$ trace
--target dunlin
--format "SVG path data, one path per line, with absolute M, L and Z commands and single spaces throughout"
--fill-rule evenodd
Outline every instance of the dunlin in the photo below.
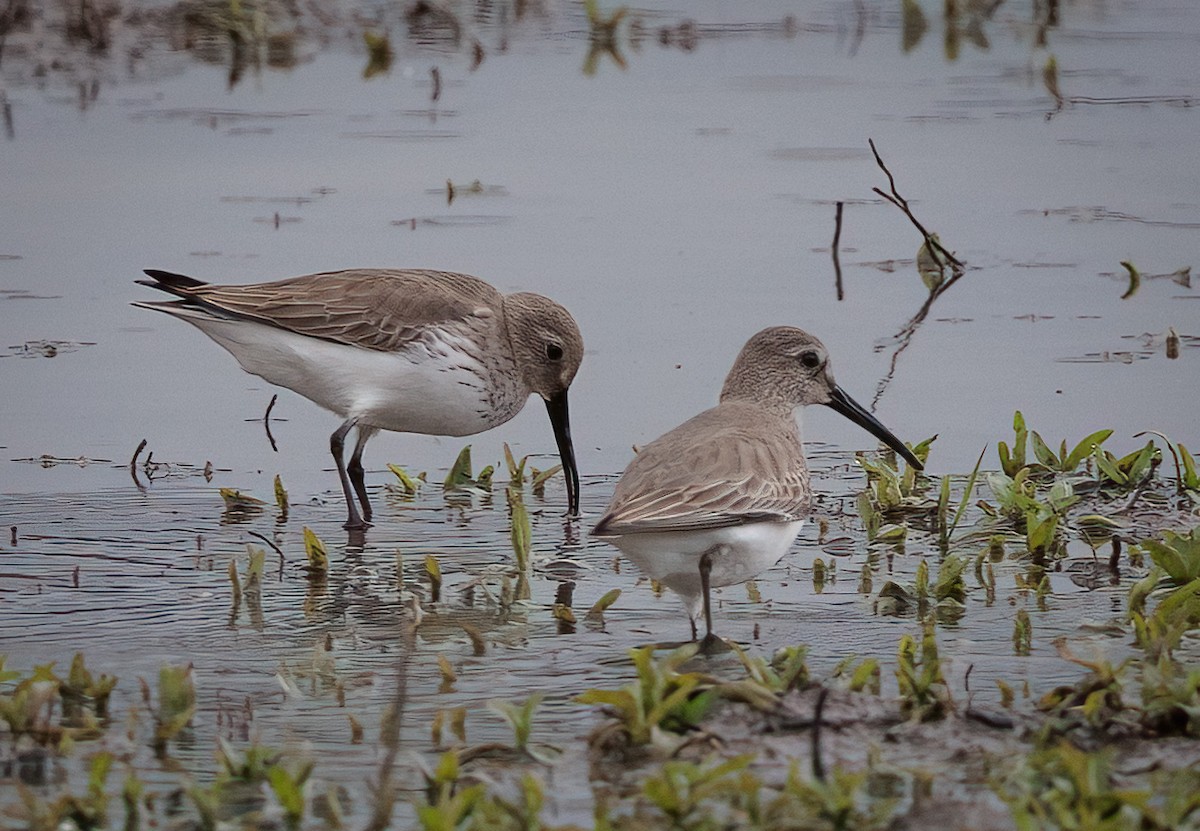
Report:
M 794 327 L 771 327 L 756 334 L 744 346 L 725 381 L 718 405 L 692 418 L 640 449 L 619 480 L 612 501 L 592 533 L 616 546 L 646 574 L 681 596 L 691 620 L 693 640 L 697 635 L 697 616 L 703 611 L 707 646 L 714 644 L 709 587 L 742 583 L 777 563 L 790 547 L 810 510 L 812 493 L 795 410 L 814 403 L 829 406 L 875 435 L 917 469 L 922 466 L 907 447 L 834 382 L 825 346 L 818 339 Z
M 583 357 L 583 343 L 577 324 L 566 309 L 542 295 L 524 292 L 504 295 L 482 280 L 463 274 L 423 270 L 354 269 L 249 285 L 214 285 L 171 272 L 145 270 L 150 279 L 136 281 L 179 297 L 175 301 L 134 303 L 190 322 L 232 354 L 246 371 L 294 391 L 344 419 L 330 440 L 348 510 L 347 529 L 362 529 L 372 517 L 361 459 L 365 444 L 378 430 L 461 436 L 488 430 L 513 418 L 534 392 L 544 398 L 562 461 L 570 514 L 578 514 L 578 476 L 569 426 L 568 390 Z M 358 433 L 348 465 L 343 458 L 344 439 L 356 427 Z

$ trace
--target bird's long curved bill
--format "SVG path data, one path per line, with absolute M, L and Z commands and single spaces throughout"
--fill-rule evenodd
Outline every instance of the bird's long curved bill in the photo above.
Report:
M 840 387 L 834 386 L 831 392 L 831 400 L 826 404 L 834 410 L 865 429 L 884 443 L 902 457 L 911 466 L 917 470 L 923 470 L 923 465 L 904 444 L 868 411 L 855 401 Z
M 568 513 L 572 516 L 579 515 L 579 478 L 570 430 L 567 390 L 563 391 L 546 400 L 546 407 L 552 426 L 561 460 L 568 493 Z

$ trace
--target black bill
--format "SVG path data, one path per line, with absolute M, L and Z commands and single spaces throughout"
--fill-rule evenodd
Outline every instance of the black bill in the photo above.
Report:
M 831 392 L 831 400 L 826 404 L 834 410 L 865 429 L 879 439 L 903 458 L 911 466 L 917 470 L 923 470 L 923 466 L 913 453 L 872 414 L 855 401 L 840 387 L 834 386 Z
M 568 493 L 568 515 L 579 516 L 579 479 L 570 431 L 567 390 L 564 390 L 546 401 L 546 407 L 552 426 L 561 460 Z

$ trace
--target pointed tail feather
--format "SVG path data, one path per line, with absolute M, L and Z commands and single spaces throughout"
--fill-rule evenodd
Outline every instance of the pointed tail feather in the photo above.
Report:
M 191 296 L 188 290 L 204 286 L 204 282 L 185 275 L 154 269 L 145 269 L 144 273 L 153 279 L 147 280 L 135 280 L 139 284 L 155 288 L 182 297 Z

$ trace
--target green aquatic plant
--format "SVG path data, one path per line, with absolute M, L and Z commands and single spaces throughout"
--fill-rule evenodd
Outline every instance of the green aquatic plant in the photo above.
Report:
M 468 822 L 476 808 L 486 797 L 487 787 L 483 782 L 466 787 L 460 787 L 460 769 L 456 754 L 452 750 L 442 754 L 436 767 L 431 771 L 421 766 L 425 782 L 425 802 L 415 806 L 419 827 L 425 831 L 458 831 L 469 826 Z
M 689 644 L 656 661 L 653 646 L 632 649 L 629 653 L 637 674 L 635 681 L 617 690 L 589 689 L 574 699 L 580 703 L 606 706 L 618 718 L 614 728 L 629 744 L 636 746 L 652 744 L 664 748 L 674 748 L 680 743 L 678 735 L 697 726 L 712 705 L 715 695 L 703 677 L 696 673 L 678 671 L 681 666 L 697 654 L 698 644 Z
M 472 805 L 468 827 L 472 831 L 552 831 L 560 827 L 547 824 L 541 816 L 546 801 L 544 784 L 536 777 L 526 772 L 517 784 L 515 797 L 510 799 L 499 793 L 488 793 Z M 580 831 L 576 826 L 563 827 L 563 831 Z
M 280 475 L 276 474 L 274 478 L 274 494 L 277 507 L 280 513 L 280 519 L 284 521 L 287 519 L 289 508 L 289 501 L 288 494 L 283 485 Z
M 37 665 L 27 676 L 7 670 L 4 675 L 9 682 L 18 679 L 11 692 L 0 694 L 0 721 L 6 724 L 12 737 L 17 738 L 24 736 L 43 746 L 58 746 L 68 734 L 54 719 L 54 710 L 60 699 L 59 693 L 61 682 L 53 670 L 54 663 L 43 665 Z
M 190 663 L 185 665 L 165 665 L 160 668 L 158 680 L 158 705 L 152 711 L 155 726 L 151 745 L 159 757 L 165 757 L 168 743 L 173 740 L 190 725 L 196 710 L 196 695 L 193 667 Z M 149 709 L 151 696 L 149 686 L 144 679 L 140 679 L 143 698 Z
M 1014 621 L 1014 628 L 1012 637 L 1014 654 L 1020 656 L 1029 656 L 1032 648 L 1032 624 L 1028 611 L 1023 608 L 1017 611 Z
M 362 34 L 364 45 L 367 51 L 368 61 L 362 72 L 363 78 L 368 80 L 380 74 L 385 74 L 390 71 L 394 56 L 389 37 L 387 33 L 379 34 L 365 29 Z
M 22 821 L 21 827 L 30 831 L 62 831 L 67 828 L 85 831 L 104 829 L 108 827 L 108 807 L 107 780 L 111 770 L 113 757 L 111 753 L 102 751 L 95 754 L 88 767 L 88 781 L 85 793 L 78 796 L 68 792 L 53 799 L 44 799 L 30 787 L 18 781 L 17 790 L 20 797 L 20 805 L 9 806 L 9 816 Z
M 532 596 L 531 580 L 532 576 L 532 533 L 530 517 L 524 503 L 521 491 L 510 487 L 505 491 L 510 511 L 510 537 L 517 568 L 517 582 L 514 595 L 515 600 L 529 600 Z
M 475 483 L 472 473 L 471 445 L 466 445 L 460 451 L 443 482 L 443 490 L 450 491 L 474 487 Z
M 877 658 L 866 658 L 858 661 L 856 655 L 849 655 L 837 664 L 830 674 L 830 678 L 847 690 L 853 692 L 866 692 L 876 695 L 880 694 L 881 684 L 881 667 Z
M 1200 579 L 1195 579 L 1166 593 L 1161 597 L 1152 614 L 1146 614 L 1143 608 L 1140 612 L 1134 609 L 1135 603 L 1140 606 L 1144 605 L 1144 597 L 1130 589 L 1130 620 L 1133 626 L 1135 642 L 1152 660 L 1163 654 L 1169 654 L 1178 647 L 1185 634 L 1200 625 Z M 1152 571 L 1151 576 L 1162 572 Z
M 934 619 L 927 616 L 923 623 L 920 643 L 910 634 L 903 635 L 898 646 L 896 674 L 899 687 L 901 709 L 905 716 L 914 721 L 931 721 L 943 718 L 954 709 L 953 700 L 943 674 L 936 641 Z
M 746 800 L 756 804 L 761 782 L 747 770 L 754 758 L 748 753 L 727 759 L 715 758 L 699 763 L 683 760 L 668 760 L 656 771 L 647 776 L 642 784 L 642 791 L 647 800 L 668 819 L 670 829 L 698 829 L 721 827 L 712 824 L 713 814 L 718 805 L 729 803 L 734 809 Z
M 542 472 L 535 467 L 530 467 L 527 475 L 526 470 L 529 456 L 522 457 L 520 463 L 516 461 L 509 446 L 506 442 L 503 446 L 506 464 L 508 471 L 510 488 L 522 488 L 528 478 L 531 491 L 535 496 L 542 496 L 547 482 L 562 470 L 562 464 L 557 464 Z
M 621 589 L 611 589 L 599 598 L 590 608 L 585 616 L 585 620 L 599 623 L 603 623 L 605 611 L 613 605 L 619 598 L 621 594 Z
M 1200 738 L 1200 668 L 1186 667 L 1171 658 L 1169 654 L 1163 652 L 1154 660 L 1143 661 L 1141 667 L 1141 724 L 1154 735 L 1176 735 Z
M 1098 446 L 1092 454 L 1102 487 L 1122 491 L 1128 491 L 1140 487 L 1148 481 L 1163 459 L 1160 451 L 1151 439 L 1144 447 L 1119 458 Z
M 544 764 L 550 764 L 558 757 L 559 749 L 551 745 L 535 744 L 530 741 L 534 714 L 544 697 L 541 693 L 536 693 L 528 697 L 523 704 L 518 704 L 503 700 L 493 700 L 488 702 L 488 708 L 501 717 L 509 724 L 514 736 L 513 749 L 519 753 Z
M 96 676 L 86 667 L 83 652 L 77 652 L 74 656 L 66 679 L 60 680 L 59 693 L 61 699 L 63 722 L 65 726 L 81 726 L 90 725 L 92 715 L 100 719 L 108 718 L 108 704 L 110 696 L 118 681 L 117 677 L 104 674 Z
M 850 771 L 835 765 L 824 777 L 811 779 L 801 776 L 799 762 L 792 760 L 786 781 L 776 796 L 763 807 L 760 827 L 764 829 L 819 829 L 831 831 L 873 831 L 890 827 L 893 822 L 899 800 L 872 792 L 870 771 Z
M 1179 533 L 1169 530 L 1163 531 L 1163 540 L 1147 539 L 1142 541 L 1139 545 L 1176 586 L 1182 586 L 1200 577 L 1200 524 L 1187 533 Z
M 949 510 L 951 497 L 951 476 L 943 476 L 940 483 L 936 511 L 939 546 L 943 554 L 947 552 L 952 537 L 971 500 L 986 449 L 986 447 L 980 454 L 972 471 L 965 482 L 962 496 L 951 519 Z
M 919 477 L 917 470 L 905 463 L 903 472 L 896 465 L 891 453 L 872 458 L 863 453 L 856 453 L 856 461 L 867 474 L 868 484 L 867 492 L 876 510 L 885 514 L 902 513 L 908 511 L 929 511 L 933 505 L 925 495 L 927 483 L 923 477 Z M 927 461 L 933 442 L 937 439 L 935 435 L 909 448 L 923 464 Z
M 1061 443 L 1059 451 L 1055 453 L 1037 432 L 1028 430 L 1023 414 L 1019 410 L 1014 413 L 1013 424 L 1014 438 L 1011 448 L 1005 441 L 999 441 L 997 447 L 1003 474 L 1014 479 L 1022 469 L 1031 468 L 1031 473 L 1041 476 L 1053 473 L 1064 474 L 1074 473 L 1085 460 L 1114 432 L 1110 429 L 1101 429 L 1087 436 L 1069 450 L 1065 438 Z M 1028 458 L 1031 445 L 1034 459 Z
M 1060 638 L 1054 642 L 1060 657 L 1088 669 L 1088 674 L 1069 685 L 1060 685 L 1044 694 L 1037 702 L 1037 708 L 1058 720 L 1045 726 L 1048 731 L 1064 730 L 1075 724 L 1082 724 L 1097 730 L 1111 729 L 1121 725 L 1129 726 L 1136 723 L 1136 716 L 1129 711 L 1125 704 L 1123 693 L 1132 657 L 1116 665 L 1102 657 L 1091 661 L 1077 657 L 1069 650 L 1064 639 Z
M 750 656 L 738 645 L 730 644 L 747 672 L 746 679 L 723 682 L 712 689 L 723 699 L 742 701 L 757 709 L 768 712 L 777 709 L 779 702 L 778 697 L 792 690 L 801 690 L 809 686 L 809 672 L 806 661 L 807 646 L 799 645 L 779 648 L 769 662 L 760 656 Z
M 1117 787 L 1113 773 L 1113 750 L 1083 751 L 1064 741 L 1024 757 L 1007 774 L 994 777 L 990 783 L 993 790 L 1008 806 L 1017 829 L 1088 829 L 1092 831 L 1166 831 L 1152 805 L 1150 791 Z
M 321 539 L 309 527 L 303 526 L 302 531 L 308 570 L 312 573 L 324 574 L 329 570 L 329 560 L 327 550 Z
M 253 512 L 260 511 L 266 503 L 262 500 L 244 493 L 237 489 L 225 487 L 221 487 L 218 492 L 225 504 L 226 510 L 233 512 Z
M 1162 434 L 1155 431 L 1144 431 L 1134 435 L 1134 439 L 1150 433 L 1162 439 L 1166 447 L 1171 454 L 1174 462 L 1177 494 L 1189 496 L 1194 503 L 1200 504 L 1200 463 L 1197 459 L 1181 442 L 1175 443 Z
M 387 483 L 386 487 L 391 491 L 403 496 L 414 496 L 425 483 L 427 474 L 423 471 L 415 477 L 410 476 L 404 468 L 388 462 L 387 467 L 398 478 L 396 483 Z

